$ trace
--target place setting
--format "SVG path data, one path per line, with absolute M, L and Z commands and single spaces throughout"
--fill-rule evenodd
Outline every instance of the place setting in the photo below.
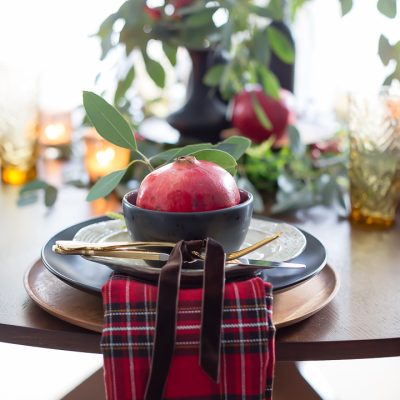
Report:
M 42 250 L 41 260 L 34 264 L 27 272 L 24 279 L 25 287 L 31 298 L 42 308 L 51 314 L 72 324 L 98 332 L 102 332 L 103 320 L 103 312 L 101 302 L 101 289 L 114 271 L 131 275 L 140 280 L 149 281 L 156 285 L 159 278 L 160 268 L 167 261 L 171 247 L 176 244 L 163 241 L 133 241 L 122 214 L 120 218 L 112 219 L 106 216 L 88 220 L 66 228 L 49 239 Z M 256 274 L 272 284 L 274 292 L 274 325 L 278 328 L 293 324 L 309 317 L 327 305 L 335 296 L 339 287 L 339 279 L 336 273 L 326 262 L 326 250 L 320 241 L 309 233 L 290 224 L 271 219 L 252 217 L 249 222 L 249 226 L 239 250 L 226 253 L 225 275 L 227 279 L 240 279 L 249 274 Z M 203 274 L 202 255 L 198 253 L 190 268 L 182 270 L 182 282 L 188 286 L 196 284 Z M 137 191 L 125 195 L 123 203 L 137 196 Z

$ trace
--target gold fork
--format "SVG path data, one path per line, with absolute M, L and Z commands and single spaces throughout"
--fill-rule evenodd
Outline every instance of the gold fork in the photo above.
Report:
M 176 243 L 168 242 L 114 242 L 96 243 L 73 241 L 59 240 L 53 247 L 53 251 L 62 254 L 71 254 L 94 255 L 94 251 L 97 256 L 107 252 L 108 257 L 114 255 L 118 257 L 118 254 L 122 255 L 125 249 L 132 254 L 132 258 L 139 258 L 133 254 L 141 250 L 139 249 L 157 247 L 174 247 Z M 281 236 L 283 232 L 278 232 L 269 236 L 268 236 L 252 245 L 240 250 L 232 252 L 226 254 L 226 260 L 228 261 L 236 259 L 245 255 L 275 240 Z M 192 254 L 201 259 L 205 258 L 200 252 L 193 251 Z
M 234 260 L 254 251 L 263 246 L 269 243 L 270 243 L 278 238 L 282 235 L 282 232 L 277 232 L 277 233 L 270 235 L 259 241 L 250 246 L 247 247 L 240 250 L 229 253 L 226 254 L 226 261 L 229 261 Z M 201 259 L 204 260 L 204 256 L 198 252 L 194 251 L 193 250 L 192 254 Z

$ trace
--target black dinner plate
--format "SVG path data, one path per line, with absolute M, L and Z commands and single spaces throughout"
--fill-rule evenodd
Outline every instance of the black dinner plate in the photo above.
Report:
M 47 269 L 59 278 L 68 284 L 79 289 L 89 292 L 99 292 L 110 276 L 113 270 L 102 264 L 86 260 L 80 256 L 76 255 L 61 255 L 52 251 L 52 247 L 57 240 L 72 240 L 76 233 L 82 228 L 91 224 L 107 220 L 107 217 L 98 217 L 100 218 L 91 219 L 69 227 L 53 236 L 44 246 L 41 254 L 42 260 Z M 301 270 L 295 269 L 276 269 L 264 270 L 261 275 L 263 279 L 270 282 L 273 286 L 274 290 L 281 290 L 297 284 L 310 278 L 321 270 L 326 265 L 326 251 L 321 242 L 312 235 L 307 232 L 302 230 L 306 238 L 307 242 L 305 249 L 300 255 L 290 261 L 306 264 L 306 268 Z

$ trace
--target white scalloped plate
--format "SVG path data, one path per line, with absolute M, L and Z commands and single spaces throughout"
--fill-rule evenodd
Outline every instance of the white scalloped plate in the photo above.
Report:
M 265 237 L 277 232 L 282 232 L 281 236 L 272 242 L 249 254 L 248 257 L 254 259 L 274 261 L 287 261 L 299 255 L 304 249 L 306 245 L 306 239 L 303 233 L 298 229 L 292 225 L 285 223 L 280 223 L 257 219 L 253 219 L 242 247 L 246 247 L 257 242 Z M 132 240 L 124 227 L 123 222 L 118 220 L 111 220 L 96 223 L 86 226 L 79 230 L 74 237 L 74 240 L 89 242 L 126 241 Z M 137 260 L 119 259 L 113 258 L 114 263 L 121 261 L 123 265 L 130 262 L 137 264 Z

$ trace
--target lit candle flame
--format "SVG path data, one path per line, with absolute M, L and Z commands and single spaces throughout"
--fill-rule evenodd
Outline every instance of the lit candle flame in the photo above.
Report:
M 66 130 L 65 126 L 61 123 L 53 123 L 55 124 L 50 124 L 46 126 L 45 131 L 45 135 L 51 140 L 55 140 L 60 138 L 64 136 L 66 132 Z
M 99 151 L 96 154 L 96 158 L 100 166 L 106 166 L 112 162 L 112 161 L 115 157 L 115 150 L 112 148 L 107 148 L 107 149 Z

